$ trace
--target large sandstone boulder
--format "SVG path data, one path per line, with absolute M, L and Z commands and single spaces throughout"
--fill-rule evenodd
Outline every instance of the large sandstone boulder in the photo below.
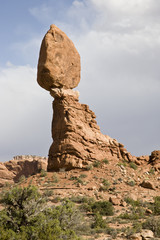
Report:
M 37 80 L 40 86 L 45 89 L 50 91 L 51 88 L 61 88 L 70 89 L 75 88 L 78 84 L 80 80 L 80 57 L 73 43 L 67 36 L 67 35 L 54 25 L 51 25 L 50 30 L 46 34 L 42 42 L 40 52 L 38 65 L 38 69 Z
M 129 154 L 122 144 L 118 143 L 115 139 L 101 133 L 98 125 L 95 119 L 96 118 L 95 113 L 91 111 L 87 105 L 79 103 L 78 99 L 79 93 L 70 89 L 69 90 L 57 89 L 52 89 L 51 94 L 55 99 L 53 102 L 53 109 L 52 134 L 53 142 L 50 148 L 49 152 L 48 167 L 48 171 L 56 171 L 62 169 L 69 170 L 73 168 L 86 168 L 88 164 L 92 164 L 95 161 L 100 161 L 106 158 L 111 159 L 113 158 L 131 160 L 131 154 Z

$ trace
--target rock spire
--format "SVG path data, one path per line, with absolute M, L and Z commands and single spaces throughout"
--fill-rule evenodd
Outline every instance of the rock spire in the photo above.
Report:
M 48 167 L 48 171 L 57 171 L 61 169 L 68 170 L 75 168 L 85 168 L 95 161 L 101 161 L 106 158 L 109 159 L 113 158 L 120 159 L 122 158 L 130 161 L 134 158 L 127 151 L 122 144 L 119 143 L 114 139 L 101 133 L 96 121 L 96 116 L 89 108 L 87 105 L 79 103 L 79 93 L 71 89 L 77 86 L 80 80 L 80 56 L 71 40 L 58 28 L 52 24 L 50 29 L 46 34 L 42 42 L 39 59 L 37 80 L 40 86 L 49 91 L 51 95 L 54 99 L 53 104 L 53 110 L 52 133 L 53 142 L 49 150 Z

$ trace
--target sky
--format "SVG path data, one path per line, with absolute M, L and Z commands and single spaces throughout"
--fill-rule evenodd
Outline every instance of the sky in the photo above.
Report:
M 116 139 L 125 146 L 130 153 L 135 156 L 148 155 L 154 150 L 160 150 L 160 143 L 159 139 L 160 133 L 160 69 L 159 65 L 160 51 L 160 3 L 156 0 L 51 0 L 6 0 L 1 2 L 0 13 L 0 111 L 0 161 L 8 161 L 17 155 L 30 155 L 47 156 L 49 148 L 52 142 L 51 136 L 52 104 L 53 99 L 48 92 L 38 85 L 36 79 L 39 51 L 42 39 L 52 23 L 57 25 L 74 43 L 81 56 L 81 81 L 77 88 L 80 93 L 80 102 L 89 105 L 90 109 L 94 111 L 97 117 L 97 121 L 102 133 Z

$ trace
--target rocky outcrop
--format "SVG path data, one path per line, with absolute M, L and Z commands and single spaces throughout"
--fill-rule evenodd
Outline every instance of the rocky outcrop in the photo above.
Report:
M 14 159 L 4 163 L 5 166 L 8 170 L 9 171 L 14 174 L 13 180 L 16 181 L 23 175 L 26 177 L 39 173 L 42 169 L 47 170 L 47 158 L 43 157 L 34 156 L 28 155 L 24 155 L 20 156 L 17 156 L 13 158 Z
M 160 151 L 158 150 L 156 150 L 152 152 L 149 158 L 149 162 L 156 170 L 160 170 Z
M 95 161 L 101 161 L 106 158 L 109 159 L 115 158 L 118 159 L 125 159 L 131 161 L 133 157 L 127 151 L 122 144 L 118 143 L 115 139 L 101 133 L 96 121 L 94 112 L 91 111 L 87 105 L 79 103 L 78 99 L 79 95 L 77 91 L 70 90 L 56 89 L 52 89 L 51 94 L 55 99 L 53 102 L 53 109 L 52 134 L 53 142 L 50 148 L 49 152 L 48 167 L 48 171 L 56 171 L 62 168 L 68 170 L 75 168 L 86 168 L 90 164 L 91 164 Z
M 54 25 L 51 25 L 50 30 L 46 34 L 42 42 L 41 47 L 38 65 L 38 69 L 37 80 L 40 86 L 50 91 L 51 88 L 63 88 L 70 89 L 75 88 L 78 84 L 80 80 L 80 57 L 73 43 L 67 36 L 67 35 Z
M 11 183 L 9 184 L 13 183 L 13 179 L 15 175 L 10 171 L 8 170 L 4 164 L 5 163 L 0 163 L 0 187 L 4 186 L 6 182 L 7 183 Z
M 48 159 L 45 157 L 41 157 L 29 155 L 20 155 L 22 156 L 17 156 L 15 157 L 11 160 L 7 162 L 1 163 L 0 164 L 0 187 L 4 186 L 7 183 L 11 184 L 18 180 L 23 174 L 26 177 L 39 173 L 42 169 L 46 171 L 47 169 L 47 165 Z

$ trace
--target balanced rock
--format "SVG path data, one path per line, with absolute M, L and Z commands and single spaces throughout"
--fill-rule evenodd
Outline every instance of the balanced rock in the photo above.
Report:
M 66 34 L 57 27 L 55 25 L 51 25 L 49 30 L 46 34 L 42 42 L 40 52 L 39 60 L 38 65 L 38 69 L 37 80 L 40 86 L 49 91 L 52 88 L 61 88 L 70 89 L 75 88 L 78 84 L 80 80 L 80 56 L 75 47 L 72 41 L 68 38 Z
M 95 119 L 96 118 L 95 113 L 91 111 L 87 105 L 79 103 L 78 98 L 80 94 L 76 91 L 69 89 L 70 90 L 60 89 L 52 89 L 51 94 L 55 99 L 53 102 L 53 109 L 52 134 L 53 142 L 51 146 L 49 151 L 48 166 L 48 171 L 57 171 L 61 169 L 69 170 L 75 168 L 85 168 L 89 165 L 96 161 L 101 161 L 106 158 L 110 160 L 110 159 L 114 158 L 119 159 L 125 159 L 130 161 L 131 156 L 123 146 L 114 139 L 101 133 L 98 125 Z
M 37 80 L 40 86 L 48 90 L 55 100 L 53 102 L 53 109 L 52 134 L 53 142 L 49 150 L 48 167 L 48 171 L 57 171 L 61 169 L 69 170 L 75 168 L 86 168 L 87 166 L 95 161 L 100 161 L 106 158 L 109 159 L 114 158 L 119 159 L 123 158 L 129 161 L 133 160 L 132 155 L 125 149 L 123 145 L 110 137 L 102 134 L 98 125 L 95 119 L 96 118 L 95 114 L 91 111 L 87 105 L 79 103 L 79 92 L 71 90 L 77 86 L 80 80 L 80 56 L 71 40 L 66 36 L 67 35 L 54 25 L 51 25 L 50 29 L 45 36 L 42 42 L 39 59 Z

